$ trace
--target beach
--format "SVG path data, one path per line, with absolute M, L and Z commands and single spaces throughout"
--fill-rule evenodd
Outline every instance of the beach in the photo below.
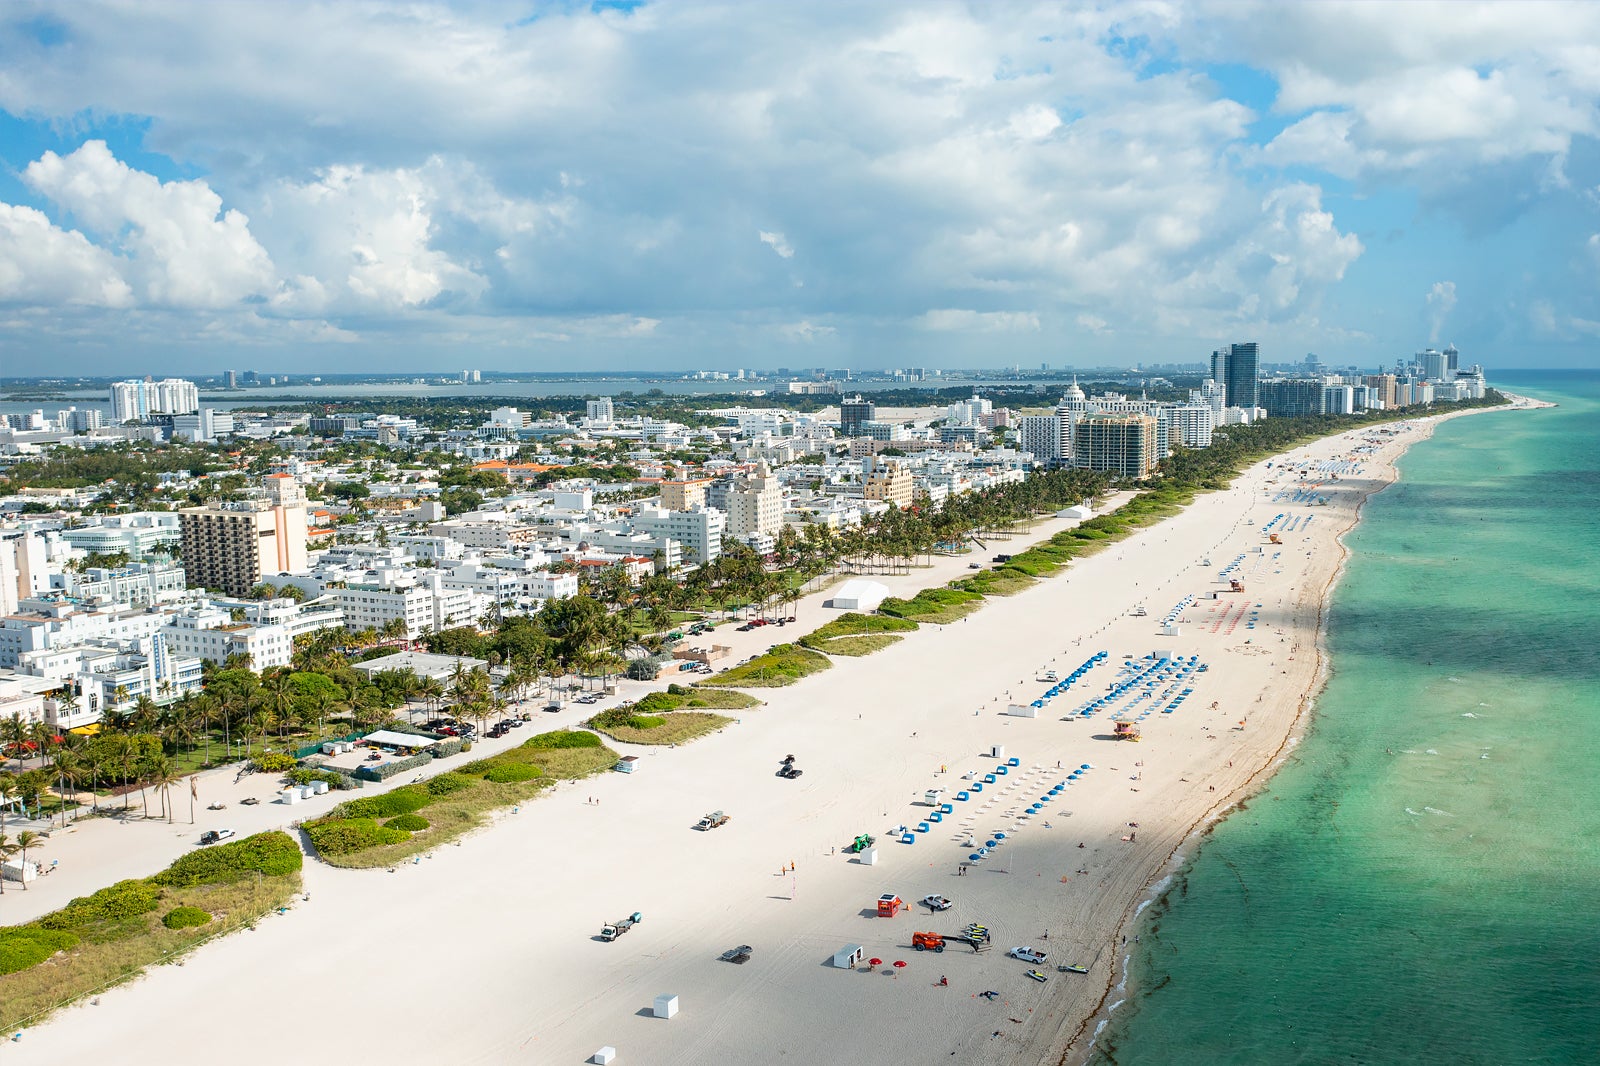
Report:
M 609 1045 L 623 1064 L 729 1061 L 1073 1062 L 1120 981 L 1133 916 L 1198 831 L 1256 789 L 1292 744 L 1325 668 L 1319 635 L 1326 601 L 1344 559 L 1339 537 L 1357 521 L 1362 501 L 1394 480 L 1394 460 L 1434 425 L 1426 420 L 1348 432 L 1259 464 L 1175 516 L 951 625 L 932 626 L 867 659 L 836 658 L 833 668 L 787 689 L 756 690 L 766 702 L 720 733 L 679 749 L 633 748 L 641 769 L 573 783 L 498 817 L 494 825 L 396 871 L 341 871 L 308 862 L 305 898 L 287 912 L 53 1018 L 8 1048 L 11 1061 L 198 1062 L 218 1046 L 206 1019 L 247 1020 L 268 1032 L 293 1018 L 293 1049 L 449 1062 L 580 1062 Z M 1180 660 L 1197 664 L 1187 676 L 1171 668 L 1151 696 L 1081 717 L 1080 710 L 1126 677 Z M 911 949 L 913 931 L 955 932 L 970 921 L 988 925 L 993 943 L 982 955 L 955 941 L 939 955 Z M 275 1062 L 296 1051 L 271 1036 L 227 1047 L 231 1063 Z M 1031 718 L 1003 713 L 1042 697 L 1046 670 L 1064 678 L 1093 658 L 1099 661 Z M 1038 983 L 1005 951 L 1018 944 L 1049 952 Z M 1123 708 L 1139 714 L 1140 743 L 1114 740 L 1110 719 Z M 927 789 L 944 789 L 952 811 L 920 833 Z M 611 944 L 597 939 L 601 926 L 638 910 L 644 921 Z M 857 833 L 879 838 L 872 867 L 843 853 Z M 884 964 L 848 970 L 830 964 L 846 944 Z M 732 816 L 726 827 L 696 833 L 692 824 L 713 808 Z M 876 917 L 881 893 L 901 896 L 910 913 Z M 672 1020 L 649 1016 L 658 995 L 681 997 Z M 979 864 L 963 866 L 975 845 L 1008 834 Z M 955 904 L 936 916 L 915 902 L 936 892 Z M 789 781 L 775 773 L 789 752 L 805 774 Z M 744 966 L 717 959 L 739 944 L 754 948 Z M 1171 635 L 1162 619 L 1181 604 Z M 888 830 L 911 826 L 909 845 Z

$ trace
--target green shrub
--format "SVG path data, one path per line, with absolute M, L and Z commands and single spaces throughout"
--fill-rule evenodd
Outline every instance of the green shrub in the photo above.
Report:
M 374 819 L 369 818 L 331 818 L 305 824 L 305 830 L 313 845 L 324 855 L 339 855 L 352 853 L 383 845 L 399 843 L 409 839 L 410 833 L 404 830 L 379 825 Z
M 522 747 L 535 750 L 549 750 L 569 748 L 586 748 L 603 746 L 599 736 L 589 732 L 569 730 L 559 730 L 538 735 L 529 739 Z
M 424 753 L 395 761 L 378 765 L 364 765 L 357 770 L 357 776 L 368 780 L 381 781 L 402 772 L 431 764 L 433 760 L 433 755 Z
M 483 774 L 484 779 L 491 782 L 505 784 L 532 780 L 541 776 L 539 768 L 527 764 L 517 763 L 504 763 L 490 766 Z
M 631 728 L 645 730 L 658 728 L 666 724 L 667 720 L 665 717 L 648 715 L 633 715 L 628 717 L 627 723 Z
M 207 911 L 193 906 L 179 906 L 168 912 L 162 919 L 163 924 L 166 928 L 175 930 L 206 925 L 211 921 L 212 917 Z
M 70 950 L 79 944 L 79 938 L 71 932 L 43 928 L 36 924 L 0 930 L 0 975 L 20 972 L 47 960 L 59 952 Z
M 383 824 L 387 828 L 412 832 L 420 831 L 429 828 L 430 822 L 418 814 L 404 814 L 391 819 Z
M 435 759 L 444 758 L 458 753 L 465 750 L 467 741 L 457 737 L 452 737 L 444 740 L 428 749 L 428 754 Z
M 180 888 L 232 880 L 244 874 L 253 872 L 272 877 L 283 876 L 300 870 L 303 864 L 303 856 L 297 843 L 284 832 L 273 831 L 218 845 L 183 856 L 166 869 L 148 880 L 155 885 Z
M 43 928 L 55 931 L 75 929 L 94 923 L 136 917 L 157 909 L 159 904 L 160 888 L 146 880 L 129 879 L 100 890 L 90 896 L 74 899 L 64 908 L 42 918 L 39 923 Z
M 691 689 L 676 683 L 670 683 L 666 691 L 668 694 L 676 696 L 684 696 L 691 694 Z
M 358 787 L 353 778 L 341 772 L 330 770 L 303 768 L 298 768 L 287 772 L 286 777 L 287 782 L 292 785 L 306 785 L 321 781 L 328 783 L 334 790 L 352 790 Z
M 426 789 L 429 794 L 435 796 L 444 796 L 461 790 L 470 787 L 472 782 L 466 777 L 456 772 L 446 772 L 435 777 L 427 782 Z
M 257 771 L 269 773 L 282 773 L 293 769 L 298 765 L 298 761 L 292 756 L 281 753 L 264 753 L 252 759 L 251 764 Z
M 351 819 L 378 819 L 413 813 L 428 805 L 433 799 L 426 790 L 413 786 L 406 786 L 381 795 L 349 801 L 335 810 L 333 817 Z

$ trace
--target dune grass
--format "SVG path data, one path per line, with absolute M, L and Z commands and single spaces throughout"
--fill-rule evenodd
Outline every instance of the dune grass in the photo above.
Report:
M 923 590 L 910 599 L 887 598 L 880 605 L 879 610 L 882 614 L 926 624 L 946 624 L 956 621 L 981 606 L 984 597 L 979 593 L 958 588 L 942 586 Z
M 195 877 L 170 877 L 174 872 L 191 866 L 188 855 L 162 875 L 115 885 L 25 925 L 0 929 L 0 957 L 17 970 L 0 977 L 0 1024 L 8 1033 L 23 1025 L 36 1023 L 60 1007 L 135 977 L 153 965 L 175 961 L 208 940 L 250 925 L 287 903 L 301 887 L 300 850 L 286 834 L 270 832 L 197 854 L 207 860 L 228 854 L 249 855 L 247 846 L 268 841 L 274 854 L 270 872 L 217 864 Z M 194 908 L 209 917 L 205 923 L 168 928 L 162 919 L 180 908 Z M 34 963 L 28 958 L 28 940 L 59 949 Z
M 827 657 L 818 652 L 792 644 L 782 644 L 742 665 L 700 683 L 696 688 L 733 687 L 783 687 L 793 684 L 802 678 L 829 668 L 831 664 Z
M 625 711 L 615 717 L 599 716 L 590 723 L 591 727 L 621 742 L 638 744 L 673 745 L 690 741 L 719 730 L 733 720 L 728 717 L 708 712 L 684 711 L 655 716 L 631 714 Z
M 447 843 L 484 823 L 491 812 L 528 800 L 561 780 L 581 778 L 610 769 L 618 761 L 616 752 L 606 747 L 592 732 L 558 731 L 537 736 L 519 746 L 468 764 L 440 776 L 452 778 L 448 792 L 440 789 L 436 779 L 372 798 L 399 812 L 421 813 L 429 827 L 411 832 L 388 824 L 375 831 L 362 821 L 385 812 L 368 812 L 363 800 L 352 800 L 304 826 L 308 838 L 322 860 L 333 866 L 361 869 L 385 867 Z M 335 840 L 371 841 L 370 845 L 341 850 Z M 397 793 L 410 798 L 411 802 L 397 802 Z M 326 845 L 318 848 L 319 837 Z
M 801 639 L 799 643 L 806 648 L 834 655 L 860 656 L 867 655 L 898 642 L 905 633 L 915 631 L 918 627 L 917 623 L 908 619 L 886 615 L 867 615 L 851 612 L 834 619 Z

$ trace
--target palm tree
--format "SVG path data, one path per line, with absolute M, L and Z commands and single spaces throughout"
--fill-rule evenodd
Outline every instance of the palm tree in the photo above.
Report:
M 169 801 L 170 786 L 181 779 L 172 760 L 163 754 L 153 762 L 149 771 L 149 783 L 160 792 L 162 804 L 162 811 L 170 825 L 172 823 L 172 813 Z
M 4 772 L 0 772 L 0 833 L 3 833 L 5 825 L 5 815 L 10 805 L 20 794 L 14 775 Z
M 26 830 L 19 833 L 16 839 L 16 847 L 20 854 L 23 870 L 23 877 L 22 881 L 25 892 L 28 888 L 28 883 L 26 875 L 27 853 L 30 848 L 38 848 L 44 846 L 45 838 L 38 833 L 30 830 Z
M 0 831 L 0 865 L 4 864 L 12 856 L 16 854 L 19 849 L 9 836 Z M 0 894 L 4 893 L 4 877 L 0 875 Z
M 132 724 L 135 731 L 141 733 L 155 733 L 159 710 L 154 700 L 147 695 L 141 695 L 135 702 L 133 713 Z

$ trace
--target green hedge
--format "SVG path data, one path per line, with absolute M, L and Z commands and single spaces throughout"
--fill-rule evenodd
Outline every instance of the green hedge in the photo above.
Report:
M 138 916 L 157 909 L 161 889 L 145 880 L 130 879 L 115 884 L 86 897 L 75 898 L 64 908 L 41 919 L 39 924 L 44 928 L 52 930 L 73 929 L 100 921 L 125 919 Z
M 298 766 L 298 761 L 290 755 L 279 753 L 264 753 L 251 759 L 251 765 L 260 772 L 273 773 L 280 773 L 288 771 Z
M 365 765 L 357 769 L 357 776 L 368 780 L 381 781 L 402 772 L 429 765 L 433 762 L 433 756 L 429 754 L 422 754 L 375 766 Z
M 378 819 L 413 813 L 428 805 L 433 799 L 425 789 L 415 786 L 405 786 L 385 794 L 349 801 L 341 805 L 333 811 L 330 817 L 352 819 L 369 818 Z
M 47 929 L 36 923 L 29 925 L 0 930 L 0 975 L 16 973 L 44 962 L 59 952 L 71 950 L 79 944 L 79 938 L 71 932 Z
M 174 930 L 202 926 L 208 924 L 212 919 L 211 914 L 200 908 L 189 906 L 179 906 L 168 912 L 162 919 L 163 924 L 166 928 Z
M 453 772 L 447 772 L 436 776 L 427 782 L 426 791 L 433 796 L 442 796 L 460 791 L 471 786 L 471 780 L 459 773 Z
M 429 749 L 430 757 L 437 759 L 454 755 L 466 749 L 468 743 L 460 737 L 452 737 L 444 740 Z
M 428 820 L 417 814 L 404 814 L 391 819 L 384 824 L 387 828 L 411 832 L 415 832 L 427 829 L 430 824 Z
M 306 785 L 321 781 L 328 783 L 335 790 L 352 790 L 358 788 L 359 784 L 353 777 L 337 771 L 320 769 L 299 768 L 289 771 L 286 775 L 287 783 L 294 785 Z
M 259 873 L 265 876 L 283 876 L 300 870 L 303 864 L 303 856 L 297 843 L 284 832 L 273 831 L 189 853 L 149 880 L 152 884 L 170 887 L 189 887 L 202 884 L 232 880 L 246 873 Z
M 602 746 L 602 740 L 598 735 L 583 731 L 559 730 L 534 736 L 524 743 L 522 747 L 535 750 L 549 750 L 573 748 L 589 748 Z
M 329 818 L 305 824 L 305 829 L 314 846 L 325 855 L 345 854 L 383 845 L 398 843 L 409 839 L 409 831 L 379 825 L 373 818 Z

